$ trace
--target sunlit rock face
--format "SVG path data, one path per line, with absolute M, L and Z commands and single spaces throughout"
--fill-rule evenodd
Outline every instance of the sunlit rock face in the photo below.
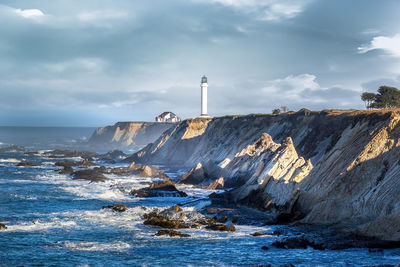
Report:
M 173 123 L 145 122 L 119 122 L 112 126 L 101 127 L 97 129 L 93 134 L 89 140 L 89 144 L 92 146 L 99 146 L 109 148 L 125 148 L 140 149 L 146 146 L 146 145 L 155 141 L 160 137 L 163 132 L 177 125 Z
M 296 113 L 284 114 L 278 116 L 266 115 L 231 116 L 209 119 L 197 119 L 187 120 L 166 131 L 159 139 L 131 157 L 128 160 L 151 164 L 164 164 L 187 168 L 196 172 L 196 182 L 203 183 L 223 178 L 225 187 L 233 187 L 231 194 L 232 200 L 270 212 L 301 214 L 302 222 L 321 224 L 347 224 L 355 226 L 359 233 L 390 240 L 400 240 L 398 235 L 400 207 L 400 163 L 400 143 L 399 116 L 398 111 L 334 111 L 312 112 L 304 110 Z M 378 227 L 390 221 L 396 224 L 390 227 Z

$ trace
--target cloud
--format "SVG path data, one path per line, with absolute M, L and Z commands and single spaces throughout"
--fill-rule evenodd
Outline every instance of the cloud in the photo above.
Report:
M 301 0 L 170 0 L 138 1 L 78 0 L 56 1 L 2 0 L 0 6 L 0 105 L 4 117 L 9 117 L 7 123 L 13 121 L 13 112 L 32 114 L 37 110 L 38 121 L 46 125 L 46 119 L 40 117 L 48 111 L 63 115 L 59 121 L 75 116 L 76 124 L 101 124 L 124 120 L 153 120 L 154 116 L 166 110 L 172 110 L 183 118 L 197 116 L 200 111 L 200 94 L 199 79 L 204 73 L 209 77 L 209 109 L 212 116 L 266 112 L 283 105 L 295 110 L 304 107 L 311 109 L 336 108 L 355 108 L 363 106 L 359 96 L 365 77 L 371 80 L 391 76 L 398 58 L 390 57 L 383 58 L 362 56 L 354 53 L 354 48 L 398 26 L 396 9 L 373 1 L 356 0 L 348 5 L 347 0 L 329 1 Z M 30 120 L 21 117 L 15 124 L 31 124 Z M 366 29 L 377 29 L 377 33 L 370 31 L 370 36 L 361 32 Z M 95 116 L 83 119 L 88 110 L 92 110 Z M 72 110 L 79 116 L 72 115 L 67 110 Z M 6 123 L 0 117 L 0 125 Z M 386 16 L 373 16 L 378 13 Z
M 44 16 L 44 14 L 41 10 L 37 9 L 23 9 L 25 10 L 19 9 L 15 9 L 14 12 L 23 17 L 26 18 L 34 19 L 40 17 Z
M 305 89 L 311 90 L 315 90 L 320 89 L 320 85 L 316 81 L 316 76 L 309 74 L 303 74 L 295 76 L 290 75 L 282 79 L 278 79 L 271 81 L 267 82 L 267 86 L 262 89 L 266 92 L 270 92 L 274 91 L 277 92 L 284 91 L 288 93 L 292 94 L 293 91 L 301 91 Z
M 378 89 L 379 87 L 384 85 L 387 86 L 395 87 L 400 89 L 400 76 L 396 76 L 398 77 L 390 78 L 384 78 L 372 80 L 364 83 L 362 85 L 363 90 L 367 91 L 368 92 L 373 92 L 375 93 Z
M 370 43 L 370 44 L 363 46 L 359 47 L 358 49 L 359 53 L 366 53 L 373 50 L 383 50 L 387 52 L 389 54 L 394 57 L 400 57 L 400 34 L 396 34 L 396 35 L 392 37 L 388 37 L 382 36 L 374 37 Z
M 219 115 L 228 114 L 265 113 L 269 113 L 275 108 L 279 108 L 285 106 L 294 111 L 304 108 L 315 110 L 339 108 L 345 109 L 354 108 L 363 108 L 360 98 L 360 91 L 348 89 L 337 86 L 332 86 L 326 87 L 319 84 L 315 75 L 309 74 L 300 74 L 298 75 L 290 75 L 282 78 L 264 81 L 259 81 L 251 80 L 236 84 L 229 88 L 227 87 L 209 88 L 210 100 L 210 114 L 214 115 L 216 111 Z M 215 96 L 215 91 L 219 91 L 219 95 Z
M 240 11 L 252 14 L 256 14 L 256 18 L 260 20 L 269 21 L 279 21 L 292 18 L 303 12 L 306 6 L 311 0 L 192 0 L 198 2 L 203 2 L 215 4 L 220 4 L 225 6 L 234 8 Z

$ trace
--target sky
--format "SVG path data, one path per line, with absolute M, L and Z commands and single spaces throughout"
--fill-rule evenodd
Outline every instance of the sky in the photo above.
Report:
M 359 96 L 363 91 L 375 92 L 381 84 L 400 88 L 400 6 L 399 0 L 170 0 L 34 0 L 0 0 L 0 125 L 49 126 L 99 126 L 113 124 L 118 121 L 154 121 L 154 117 L 165 111 L 171 111 L 184 118 L 200 116 L 200 79 L 204 74 L 208 77 L 208 110 L 211 117 L 235 114 L 267 113 L 282 106 L 294 111 L 304 108 L 313 110 L 365 108 Z

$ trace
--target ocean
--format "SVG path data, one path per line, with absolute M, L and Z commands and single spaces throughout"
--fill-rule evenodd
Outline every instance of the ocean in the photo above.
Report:
M 266 231 L 271 232 L 277 230 L 292 235 L 299 234 L 289 225 L 236 225 L 236 232 L 217 232 L 205 229 L 182 229 L 181 232 L 191 235 L 185 238 L 154 236 L 159 228 L 143 225 L 143 215 L 155 208 L 165 208 L 177 204 L 203 198 L 215 191 L 198 189 L 187 186 L 178 186 L 189 195 L 183 198 L 171 197 L 136 198 L 128 194 L 131 189 L 145 187 L 155 179 L 133 176 L 106 175 L 111 179 L 103 183 L 91 183 L 87 181 L 72 180 L 70 176 L 58 173 L 59 168 L 55 164 L 60 158 L 49 157 L 45 152 L 52 149 L 90 149 L 86 142 L 95 128 L 46 128 L 24 127 L 0 127 L 0 148 L 12 145 L 23 145 L 27 151 L 36 151 L 36 153 L 16 152 L 0 152 L 0 222 L 6 225 L 7 229 L 0 232 L 0 266 L 195 266 L 231 266 L 270 265 L 277 266 L 290 263 L 296 266 L 374 266 L 388 264 L 395 264 L 400 261 L 400 249 L 394 249 L 372 252 L 365 248 L 357 248 L 341 250 L 285 249 L 274 248 L 271 243 L 280 238 L 275 236 L 252 237 L 250 233 Z M 119 213 L 101 207 L 113 203 L 121 203 L 132 207 L 125 212 Z M 21 167 L 17 166 L 20 161 L 32 162 L 35 166 Z M 112 163 L 96 162 L 108 166 L 127 166 L 121 163 Z M 188 211 L 200 208 L 189 205 L 183 208 Z M 73 161 L 82 161 L 80 157 L 67 159 Z M 261 246 L 268 246 L 270 250 L 262 250 Z

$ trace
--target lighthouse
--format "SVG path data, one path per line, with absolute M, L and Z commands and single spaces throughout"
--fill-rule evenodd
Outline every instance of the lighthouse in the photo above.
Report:
M 201 86 L 200 84 L 201 90 L 201 115 L 200 117 L 206 118 L 210 118 L 209 117 L 207 113 L 207 90 L 208 88 L 207 77 L 204 75 L 201 80 Z

